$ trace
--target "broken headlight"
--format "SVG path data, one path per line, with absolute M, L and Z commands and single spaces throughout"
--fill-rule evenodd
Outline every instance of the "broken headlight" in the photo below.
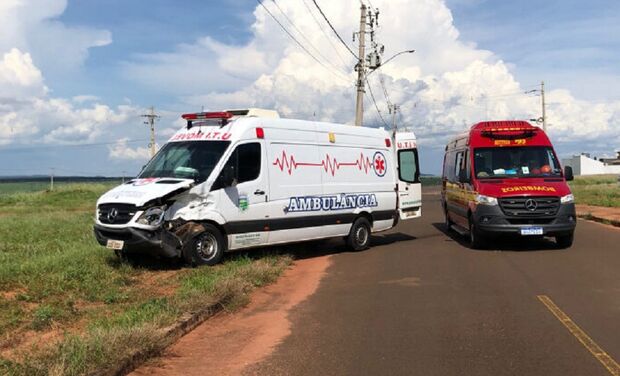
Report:
M 166 206 L 162 206 L 160 207 L 152 207 L 144 211 L 137 221 L 138 224 L 153 226 L 157 226 L 161 224 L 164 218 Z

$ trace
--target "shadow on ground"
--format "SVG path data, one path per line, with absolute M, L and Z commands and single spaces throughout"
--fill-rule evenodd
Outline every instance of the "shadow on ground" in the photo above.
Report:
M 484 249 L 474 249 L 470 248 L 468 239 L 466 236 L 462 236 L 452 229 L 448 231 L 444 223 L 433 223 L 434 227 L 450 238 L 445 241 L 453 241 L 458 243 L 466 249 L 470 251 L 480 252 L 491 251 L 508 251 L 523 252 L 546 251 L 553 250 L 560 251 L 555 242 L 549 238 L 541 237 L 503 237 L 493 238 L 490 242 L 491 244 Z
M 240 257 L 247 257 L 254 260 L 275 255 L 288 255 L 298 260 L 319 257 L 341 253 L 352 252 L 346 245 L 343 239 L 339 238 L 328 239 L 290 243 L 282 245 L 263 247 L 247 250 L 233 251 L 226 254 L 224 261 Z M 114 268 L 120 268 L 128 265 L 135 268 L 139 268 L 156 271 L 175 270 L 179 270 L 189 266 L 181 259 L 171 259 L 145 254 L 126 254 L 120 257 L 112 253 L 106 258 L 107 264 Z M 397 232 L 378 235 L 373 235 L 371 239 L 371 248 L 374 247 L 388 245 L 398 242 L 414 240 L 417 238 L 406 234 Z

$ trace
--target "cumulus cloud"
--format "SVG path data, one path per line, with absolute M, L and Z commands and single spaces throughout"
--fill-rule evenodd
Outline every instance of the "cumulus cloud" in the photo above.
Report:
M 115 109 L 103 104 L 93 103 L 89 106 L 76 106 L 72 101 L 60 98 L 49 97 L 41 72 L 34 64 L 29 53 L 22 52 L 14 47 L 0 58 L 0 144 L 15 142 L 31 143 L 35 142 L 68 144 L 90 142 L 94 141 L 102 134 L 110 131 L 111 127 L 127 122 L 132 118 L 138 118 L 138 108 L 126 105 L 119 106 Z M 79 104 L 81 100 L 73 100 Z
M 272 2 L 265 2 L 266 7 L 324 63 L 317 63 L 288 38 L 260 5 L 254 11 L 253 38 L 244 46 L 225 45 L 206 38 L 179 47 L 169 54 L 146 55 L 127 65 L 127 74 L 140 82 L 161 82 L 161 77 L 174 77 L 181 85 L 165 81 L 161 86 L 183 97 L 189 107 L 203 106 L 214 109 L 255 106 L 278 109 L 283 116 L 353 123 L 354 89 L 353 58 L 335 39 L 330 42 L 318 28 L 316 20 L 323 21 L 308 0 L 296 1 L 279 1 L 278 5 L 294 23 L 294 28 Z M 465 129 L 472 123 L 487 119 L 531 119 L 540 117 L 540 98 L 523 94 L 528 90 L 515 80 L 509 65 L 494 54 L 460 38 L 450 11 L 443 0 L 374 0 L 373 4 L 381 9 L 380 25 L 376 40 L 386 45 L 385 58 L 402 50 L 417 49 L 414 54 L 402 55 L 371 75 L 370 85 L 383 116 L 387 117 L 387 102 L 378 81 L 384 80 L 391 102 L 401 105 L 400 125 L 413 129 L 427 145 L 440 147 L 454 133 Z M 596 103 L 577 99 L 566 90 L 548 91 L 548 119 L 550 136 L 558 142 L 570 143 L 580 139 L 590 142 L 579 147 L 616 148 L 620 137 L 619 102 Z M 357 27 L 358 17 L 351 17 L 351 9 L 359 9 L 359 2 L 345 1 L 322 2 L 323 11 L 334 21 L 340 35 L 349 36 Z M 382 126 L 367 89 L 365 123 L 374 126 Z M 201 70 L 196 62 L 203 58 L 207 60 Z M 338 45 L 339 51 L 333 51 L 332 44 Z
M 16 48 L 22 51 L 27 51 L 32 55 L 34 62 L 46 72 L 51 71 L 70 72 L 81 65 L 88 56 L 89 48 L 108 45 L 112 42 L 111 32 L 105 30 L 101 30 L 85 27 L 68 27 L 57 19 L 67 8 L 67 0 L 2 0 L 0 7 L 0 53 L 6 52 Z

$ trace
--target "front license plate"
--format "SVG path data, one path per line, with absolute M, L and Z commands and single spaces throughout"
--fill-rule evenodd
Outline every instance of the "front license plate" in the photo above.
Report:
M 543 235 L 543 229 L 540 227 L 532 227 L 530 228 L 522 228 L 520 231 L 521 235 Z
M 116 250 L 122 250 L 124 245 L 124 241 L 116 240 L 108 240 L 107 243 L 106 248 Z

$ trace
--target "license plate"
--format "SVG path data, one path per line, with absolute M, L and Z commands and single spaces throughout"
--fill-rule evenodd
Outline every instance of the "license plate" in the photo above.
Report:
M 108 240 L 107 243 L 106 248 L 116 250 L 122 250 L 124 246 L 124 241 L 116 240 Z
M 530 228 L 522 228 L 520 231 L 521 235 L 543 235 L 543 228 L 539 227 L 532 227 Z

